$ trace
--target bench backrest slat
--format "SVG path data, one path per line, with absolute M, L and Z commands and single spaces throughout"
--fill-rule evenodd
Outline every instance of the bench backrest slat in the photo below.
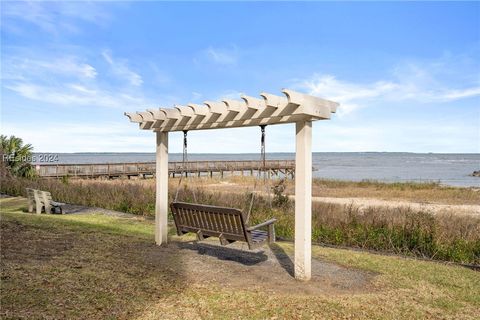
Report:
M 44 191 L 39 191 L 41 195 L 41 199 L 42 199 L 44 204 L 46 205 L 50 205 L 51 201 L 52 203 L 52 198 L 50 192 Z
M 242 211 L 232 208 L 205 205 L 193 204 L 178 202 L 171 203 L 171 208 L 177 227 L 181 229 L 183 227 L 191 229 L 195 229 L 239 236 L 246 238 L 245 230 L 246 230 Z
M 26 188 L 27 194 L 27 198 L 30 200 L 35 200 L 35 190 L 31 188 Z
M 50 192 L 30 188 L 26 188 L 27 193 L 27 197 L 29 200 L 37 202 L 45 205 L 46 204 L 50 204 L 53 200 Z

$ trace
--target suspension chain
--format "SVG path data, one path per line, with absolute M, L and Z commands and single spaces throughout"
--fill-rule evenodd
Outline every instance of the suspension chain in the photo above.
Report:
M 182 166 L 182 170 L 186 171 L 185 172 L 185 177 L 188 177 L 188 171 L 186 167 L 186 165 L 188 161 L 187 142 L 187 138 L 188 130 L 183 130 L 183 149 Z M 183 176 L 183 171 L 182 174 Z
M 260 125 L 261 131 L 261 153 L 262 169 L 264 177 L 264 181 L 266 178 L 266 165 L 265 138 L 265 131 L 266 125 Z
M 257 186 L 257 179 L 261 177 L 261 172 L 263 171 L 264 186 L 265 184 L 266 186 L 266 162 L 265 141 L 265 131 L 266 125 L 260 125 L 261 131 L 261 155 L 260 159 L 262 163 L 262 169 L 259 168 L 257 175 L 258 178 L 254 180 L 254 186 L 251 195 L 250 202 L 248 210 L 246 219 L 246 223 L 248 223 L 253 207 L 253 206 L 255 199 L 255 193 Z
M 181 184 L 184 175 L 185 173 L 185 178 L 188 178 L 188 170 L 187 166 L 188 160 L 188 153 L 187 149 L 188 145 L 187 143 L 188 139 L 187 138 L 188 130 L 183 130 L 183 148 L 182 163 L 182 167 L 181 174 L 177 187 L 175 195 L 174 202 L 177 202 Z M 194 189 L 192 187 L 192 193 L 194 201 L 196 202 L 196 194 Z

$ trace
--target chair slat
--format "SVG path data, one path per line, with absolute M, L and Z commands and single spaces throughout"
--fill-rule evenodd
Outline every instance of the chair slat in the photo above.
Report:
M 224 213 L 222 213 L 222 219 L 223 225 L 224 227 L 223 232 L 230 233 L 229 227 L 228 226 L 227 215 Z
M 194 220 L 194 226 L 198 228 L 201 228 L 200 221 L 198 215 L 198 211 L 196 210 L 192 210 L 192 216 Z
M 209 230 L 215 230 L 215 225 L 214 227 L 212 215 L 208 214 L 206 214 L 206 218 L 208 222 L 209 228 Z
M 221 213 L 217 214 L 217 219 L 219 224 L 219 228 L 217 229 L 221 232 L 224 232 L 225 230 L 224 231 L 225 227 L 224 224 L 223 215 L 224 214 Z
M 235 219 L 234 215 L 229 215 L 229 225 L 232 233 L 237 234 L 235 233 L 239 233 L 238 232 L 235 225 Z
M 235 234 L 239 233 L 236 222 L 236 217 L 235 215 L 231 215 L 230 217 L 231 223 L 231 225 L 233 229 Z
M 191 218 L 190 210 L 186 208 L 184 208 L 183 211 L 184 216 L 186 221 L 186 225 L 193 225 L 192 216 Z
M 208 225 L 207 227 L 205 216 L 204 217 L 205 212 L 201 211 L 198 211 L 197 209 L 198 219 L 199 217 L 200 226 L 203 230 L 204 229 L 208 230 Z

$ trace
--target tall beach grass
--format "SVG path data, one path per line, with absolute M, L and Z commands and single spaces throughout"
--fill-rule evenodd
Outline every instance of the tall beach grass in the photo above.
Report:
M 430 212 L 403 207 L 393 208 L 377 207 L 359 208 L 353 205 L 343 205 L 318 202 L 314 202 L 312 220 L 312 238 L 314 242 L 331 245 L 338 245 L 427 258 L 480 265 L 480 218 L 476 217 L 451 214 L 434 214 Z M 98 207 L 146 216 L 154 215 L 155 195 L 154 183 L 146 183 L 142 181 L 118 180 L 114 181 L 84 180 L 71 181 L 49 180 L 7 179 L 1 182 L 0 191 L 10 195 L 25 195 L 25 188 L 29 187 L 50 191 L 55 201 Z M 271 200 L 257 195 L 250 221 L 252 225 L 271 217 L 277 217 L 276 232 L 279 237 L 289 240 L 294 238 L 294 206 L 291 200 L 279 206 L 270 206 Z M 195 193 L 197 201 L 201 203 L 233 207 L 244 209 L 249 205 L 249 194 L 229 193 L 198 188 Z M 182 186 L 178 198 L 188 202 L 193 201 L 192 190 Z M 172 181 L 171 191 L 177 186 Z M 174 198 L 171 192 L 170 199 Z

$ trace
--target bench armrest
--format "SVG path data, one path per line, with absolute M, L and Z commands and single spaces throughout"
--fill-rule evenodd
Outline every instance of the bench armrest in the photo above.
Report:
M 278 220 L 274 218 L 269 220 L 268 220 L 264 222 L 251 227 L 248 227 L 247 230 L 248 231 L 256 230 L 257 229 L 273 224 Z

